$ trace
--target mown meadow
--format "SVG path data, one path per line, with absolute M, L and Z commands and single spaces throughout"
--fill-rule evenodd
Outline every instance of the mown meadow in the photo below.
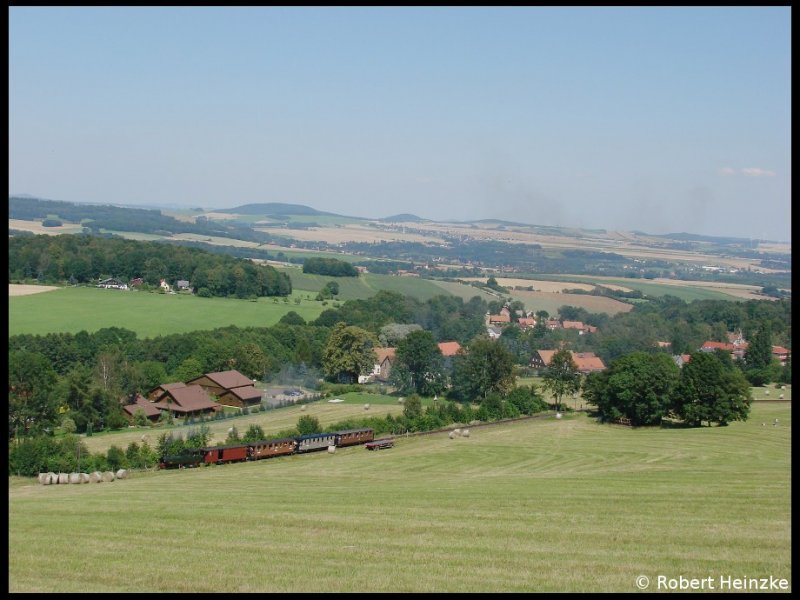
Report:
M 101 484 L 42 486 L 27 479 L 9 479 L 9 592 L 433 592 L 638 591 L 636 577 L 647 576 L 654 591 L 657 577 L 782 577 L 791 580 L 791 403 L 756 403 L 748 421 L 712 428 L 630 428 L 599 424 L 582 413 L 473 428 L 470 436 L 451 439 L 444 433 L 398 439 L 395 448 L 371 453 L 360 447 L 254 462 L 176 471 L 134 472 L 129 479 Z

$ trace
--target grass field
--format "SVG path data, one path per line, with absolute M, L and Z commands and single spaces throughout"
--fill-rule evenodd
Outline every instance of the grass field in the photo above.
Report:
M 647 576 L 656 592 L 658 577 L 776 577 L 791 580 L 791 404 L 757 403 L 749 421 L 724 427 L 689 429 L 636 429 L 599 425 L 582 413 L 562 419 L 546 418 L 472 429 L 470 438 L 449 439 L 446 433 L 399 439 L 394 449 L 370 453 L 361 447 L 256 462 L 177 471 L 134 473 L 126 480 L 101 484 L 45 486 L 11 477 L 9 481 L 9 592 L 592 592 L 635 592 L 637 576 Z
M 255 301 L 221 298 L 203 298 L 182 294 L 173 295 L 79 287 L 73 287 L 39 294 L 9 298 L 9 336 L 23 333 L 40 334 L 55 332 L 93 332 L 105 327 L 121 327 L 134 331 L 141 337 L 153 337 L 160 335 L 210 329 L 229 325 L 246 326 L 271 326 L 292 309 L 308 321 L 316 318 L 324 308 L 320 303 L 301 300 L 300 304 L 265 297 Z

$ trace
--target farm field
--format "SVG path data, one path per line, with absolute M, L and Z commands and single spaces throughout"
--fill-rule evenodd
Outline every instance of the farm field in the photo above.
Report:
M 303 300 L 298 304 L 281 300 L 275 303 L 273 298 L 261 298 L 257 301 L 221 298 L 203 298 L 182 294 L 174 295 L 82 287 L 71 287 L 40 294 L 9 297 L 9 335 L 66 332 L 76 333 L 82 330 L 93 332 L 106 327 L 121 327 L 134 331 L 141 337 L 153 337 L 160 335 L 210 329 L 231 325 L 243 326 L 272 326 L 291 309 L 307 320 L 314 320 L 324 310 L 320 303 Z
M 509 294 L 513 299 L 523 302 L 526 310 L 533 311 L 545 310 L 551 315 L 557 314 L 560 307 L 566 305 L 585 308 L 589 313 L 606 313 L 612 316 L 618 313 L 627 312 L 633 309 L 633 304 L 626 303 L 609 297 L 578 294 L 559 293 L 519 290 L 509 290 Z
M 121 482 L 88 485 L 46 486 L 16 478 L 9 479 L 9 592 L 568 592 L 635 592 L 640 575 L 650 579 L 649 591 L 656 591 L 657 577 L 776 577 L 791 580 L 791 408 L 789 403 L 756 403 L 750 421 L 723 427 L 688 429 L 629 428 L 599 425 L 582 413 L 559 420 L 549 417 L 472 429 L 471 437 L 450 439 L 446 433 L 398 439 L 394 449 L 370 453 L 362 447 L 254 462 L 176 471 L 138 472 Z

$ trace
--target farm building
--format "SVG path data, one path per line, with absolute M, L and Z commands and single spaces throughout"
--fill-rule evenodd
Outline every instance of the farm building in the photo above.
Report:
M 167 410 L 176 416 L 196 416 L 202 414 L 206 414 L 215 412 L 221 408 L 221 405 L 211 400 L 208 394 L 204 388 L 198 385 L 184 385 L 184 386 L 171 389 L 164 393 L 159 401 L 154 403 L 155 407 L 163 410 Z
M 221 404 L 238 407 L 250 406 L 261 402 L 262 392 L 253 386 L 253 381 L 238 371 L 233 370 L 209 373 L 188 381 L 186 385 L 200 385 L 207 393 L 216 397 Z
M 99 281 L 96 287 L 100 288 L 128 290 L 128 285 L 120 279 L 111 277 L 113 278 L 104 279 Z
M 146 396 L 149 401 L 156 402 L 160 400 L 164 395 L 177 388 L 185 387 L 186 384 L 179 382 L 173 382 L 175 383 L 160 384 L 148 392 Z
M 161 415 L 161 411 L 155 405 L 140 394 L 136 394 L 133 398 L 133 402 L 130 402 L 131 398 L 124 398 L 122 408 L 130 423 L 134 423 L 134 416 L 137 410 L 141 410 L 150 421 L 157 421 Z
M 571 352 L 572 358 L 581 373 L 586 374 L 592 372 L 601 371 L 605 369 L 605 365 L 601 359 L 591 352 Z M 534 368 L 541 369 L 547 367 L 552 359 L 557 350 L 537 350 L 533 355 L 531 359 L 530 366 Z
M 396 349 L 392 347 L 379 347 L 373 349 L 377 357 L 372 373 L 372 378 L 384 381 L 388 381 L 391 370 L 392 364 L 395 358 Z

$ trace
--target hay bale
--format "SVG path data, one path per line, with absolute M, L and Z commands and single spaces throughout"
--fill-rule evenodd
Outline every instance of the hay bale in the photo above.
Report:
M 303 411 L 307 410 L 306 409 L 306 405 L 302 405 L 300 410 Z
M 369 410 L 370 406 L 369 403 L 366 403 L 364 406 L 364 410 Z
M 787 389 L 786 388 L 786 386 L 785 385 L 781 385 L 780 389 L 783 390 Z
M 401 404 L 405 403 L 404 402 L 404 398 L 402 397 L 398 399 L 398 403 Z
M 562 418 L 562 414 L 559 412 L 557 412 L 555 416 L 557 420 Z
M 461 435 L 461 430 L 458 428 L 457 428 L 452 431 L 455 435 Z
M 456 436 L 453 430 L 449 434 L 449 438 L 452 439 L 454 439 Z
M 90 481 L 92 482 L 99 483 L 103 481 L 102 477 L 102 473 L 98 472 L 100 471 L 96 471 L 90 474 Z
M 81 478 L 81 482 L 84 483 L 90 483 L 91 480 L 89 474 L 85 473 L 82 473 L 80 474 Z
M 480 424 L 480 421 L 478 420 L 472 420 L 474 421 L 470 421 L 469 425 L 474 426 Z
M 127 470 L 121 468 L 117 470 L 116 474 L 115 474 L 117 479 L 124 479 L 126 478 L 128 473 Z
M 334 445 L 329 445 L 327 448 L 328 453 L 333 454 L 336 452 L 336 446 Z
M 102 478 L 104 482 L 113 482 L 115 478 L 115 476 L 113 472 L 112 471 L 102 472 Z
M 470 435 L 470 431 L 467 429 L 466 429 L 462 431 L 462 437 L 467 437 L 467 439 Z
M 779 397 L 780 400 L 783 400 L 784 398 L 784 394 L 780 394 Z
M 144 442 L 148 439 L 148 435 L 147 434 L 143 434 L 141 437 L 141 441 Z
M 74 472 L 69 474 L 69 483 L 72 484 L 80 484 L 81 482 L 80 473 L 76 473 Z
M 39 473 L 38 475 L 38 479 L 39 483 L 43 485 L 45 484 L 45 480 L 49 480 L 49 475 L 46 473 Z
M 49 475 L 50 480 L 49 484 L 57 484 L 58 482 L 58 476 L 55 472 L 51 472 L 46 473 Z
M 69 475 L 66 473 L 60 473 L 58 474 L 58 478 L 57 480 L 58 484 L 65 484 L 69 483 Z
M 768 396 L 770 392 L 768 391 L 770 390 L 765 390 L 764 394 Z

